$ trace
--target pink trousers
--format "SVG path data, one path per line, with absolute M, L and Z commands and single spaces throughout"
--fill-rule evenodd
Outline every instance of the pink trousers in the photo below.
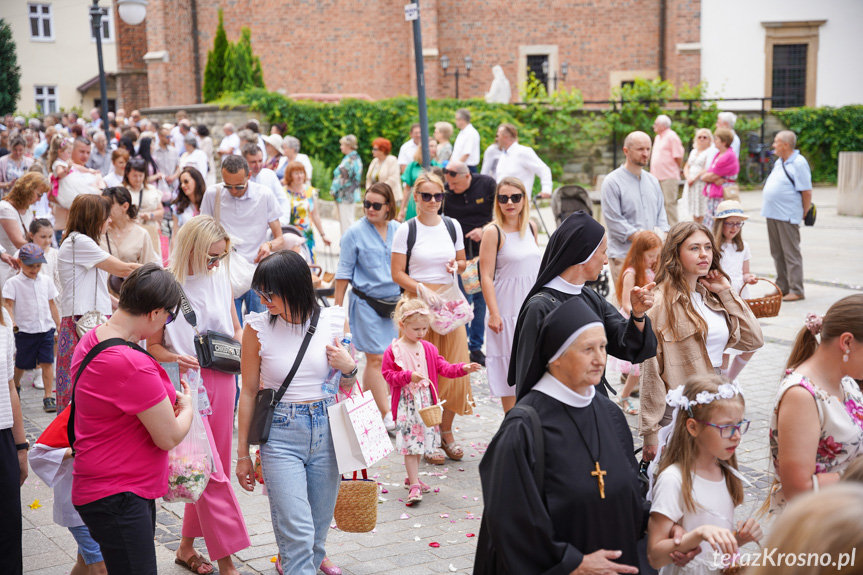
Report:
M 186 504 L 183 518 L 182 537 L 204 537 L 209 556 L 213 560 L 221 559 L 250 546 L 250 541 L 239 504 L 231 485 L 231 462 L 233 427 L 233 409 L 235 394 L 235 379 L 233 375 L 202 368 L 201 375 L 214 413 L 203 418 L 215 459 L 216 472 L 212 474 L 206 489 L 196 504 Z

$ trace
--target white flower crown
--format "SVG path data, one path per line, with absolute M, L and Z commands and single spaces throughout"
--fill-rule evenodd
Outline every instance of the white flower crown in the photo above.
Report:
M 692 407 L 696 405 L 706 405 L 718 399 L 729 399 L 742 394 L 742 390 L 737 382 L 719 384 L 717 393 L 705 391 L 699 392 L 693 401 L 684 395 L 684 386 L 682 385 L 668 392 L 666 396 L 666 402 L 669 406 L 685 410 L 692 416 Z

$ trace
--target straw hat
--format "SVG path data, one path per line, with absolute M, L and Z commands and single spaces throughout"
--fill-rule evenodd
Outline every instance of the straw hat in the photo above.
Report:
M 266 143 L 273 147 L 277 151 L 281 152 L 283 139 L 280 135 L 276 134 L 271 134 L 263 138 Z
M 742 204 L 738 201 L 734 200 L 725 200 L 716 206 L 716 214 L 713 219 L 723 219 L 735 216 L 745 220 L 750 217 L 744 213 Z

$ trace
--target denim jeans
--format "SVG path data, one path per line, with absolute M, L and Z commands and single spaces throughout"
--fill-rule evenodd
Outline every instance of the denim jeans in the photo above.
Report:
M 246 313 L 261 312 L 266 310 L 266 307 L 260 303 L 260 297 L 252 290 L 250 290 L 242 296 L 234 300 L 237 313 L 241 327 L 244 323 L 243 304 L 245 304 Z
M 327 411 L 327 407 L 336 403 L 333 397 L 308 404 L 280 402 L 276 408 L 268 441 L 260 448 L 263 473 L 269 497 L 272 521 L 284 571 L 293 575 L 315 575 L 326 554 L 325 545 L 338 493 L 340 480 Z
M 78 552 L 82 557 L 86 565 L 91 565 L 95 563 L 102 562 L 103 558 L 99 544 L 94 541 L 86 525 L 70 527 L 68 528 L 78 545 Z
M 466 293 L 460 276 L 458 277 L 459 287 L 469 304 L 473 305 L 474 317 L 472 321 L 466 325 L 468 340 L 468 346 L 470 351 L 474 351 L 481 350 L 484 342 L 485 330 L 485 320 L 487 308 L 482 291 L 476 293 L 471 295 Z

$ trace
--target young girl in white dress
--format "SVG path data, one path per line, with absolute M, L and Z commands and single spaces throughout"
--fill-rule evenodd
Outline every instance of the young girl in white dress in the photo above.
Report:
M 701 575 L 714 574 L 731 565 L 740 545 L 761 539 L 763 531 L 754 517 L 734 523 L 734 509 L 742 503 L 744 495 L 741 474 L 737 471 L 736 450 L 750 423 L 744 417 L 744 400 L 738 384 L 726 382 L 716 375 L 690 377 L 685 386 L 679 386 L 668 394 L 667 403 L 675 408 L 671 424 L 660 432 L 660 445 L 667 444 L 660 452 L 657 476 L 652 492 L 652 504 L 648 527 L 648 561 L 663 575 Z M 677 551 L 687 552 L 700 545 L 703 550 L 685 567 L 681 568 L 671 563 L 670 553 Z M 686 532 L 678 545 L 668 534 L 675 523 L 681 525 Z
M 750 272 L 749 264 L 751 257 L 749 244 L 742 239 L 742 228 L 745 221 L 749 216 L 744 213 L 742 204 L 735 200 L 727 200 L 722 202 L 717 206 L 713 229 L 713 234 L 721 252 L 721 267 L 728 274 L 733 290 L 744 298 L 748 297 L 748 291 L 745 284 L 753 284 L 757 282 L 756 276 Z M 751 359 L 755 352 L 739 352 L 733 349 L 729 349 L 724 352 L 721 374 L 730 380 L 734 381 Z

